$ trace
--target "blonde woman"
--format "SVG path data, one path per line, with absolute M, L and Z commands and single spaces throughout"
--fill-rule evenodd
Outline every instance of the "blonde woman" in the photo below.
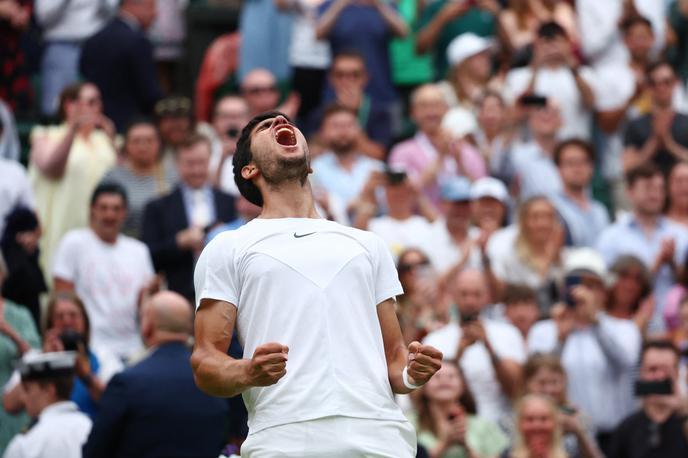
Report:
M 512 449 L 501 456 L 511 458 L 569 458 L 569 455 L 565 452 L 562 441 L 562 430 L 558 420 L 558 410 L 551 398 L 537 394 L 530 394 L 523 397 L 519 402 L 516 409 L 516 420 L 517 432 Z

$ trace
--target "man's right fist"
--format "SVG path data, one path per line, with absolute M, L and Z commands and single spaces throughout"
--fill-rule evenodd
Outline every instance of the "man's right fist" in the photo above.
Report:
M 286 364 L 288 357 L 288 347 L 279 343 L 267 343 L 258 346 L 255 350 L 248 367 L 248 376 L 250 386 L 269 386 L 278 382 L 286 373 Z

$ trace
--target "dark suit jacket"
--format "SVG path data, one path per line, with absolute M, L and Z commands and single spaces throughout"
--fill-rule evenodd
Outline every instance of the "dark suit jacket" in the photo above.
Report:
M 181 343 L 168 343 L 160 346 L 146 359 L 134 366 L 114 376 L 109 383 L 100 402 L 100 410 L 83 450 L 85 458 L 131 457 L 136 458 L 184 457 L 217 458 L 225 443 L 228 411 L 226 401 L 203 394 L 195 385 L 190 364 L 190 351 Z
M 105 113 L 115 124 L 120 133 L 134 116 L 151 115 L 155 103 L 163 96 L 158 81 L 153 56 L 152 45 L 142 30 L 136 30 L 120 18 L 116 16 L 100 31 L 87 40 L 83 45 L 80 61 L 80 70 L 85 79 L 94 83 L 101 90 Z
M 190 251 L 181 251 L 176 244 L 176 233 L 189 227 L 181 189 L 177 187 L 169 194 L 148 203 L 144 211 L 142 231 L 142 239 L 149 248 L 156 270 L 165 273 L 169 289 L 181 294 L 194 304 L 194 287 L 193 283 L 194 253 Z M 225 223 L 233 220 L 237 217 L 233 197 L 218 190 L 213 190 L 215 212 L 217 221 Z

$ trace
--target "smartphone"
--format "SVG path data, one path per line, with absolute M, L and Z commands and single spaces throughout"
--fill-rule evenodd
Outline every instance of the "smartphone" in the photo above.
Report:
M 461 313 L 461 311 L 459 316 L 460 320 L 460 325 L 463 326 L 472 322 L 473 322 L 477 321 L 479 317 L 479 313 Z
M 232 138 L 236 138 L 238 137 L 240 132 L 238 128 L 234 127 L 230 127 L 226 132 L 227 137 Z
M 570 275 L 565 277 L 564 282 L 564 301 L 567 307 L 571 307 L 572 308 L 576 307 L 576 303 L 571 293 L 572 293 L 573 288 L 581 284 L 582 284 L 582 277 L 579 275 Z
M 385 169 L 385 174 L 388 184 L 392 185 L 396 185 L 400 184 L 406 180 L 407 176 L 406 172 L 402 170 L 396 170 L 389 167 Z
M 671 379 L 663 379 L 665 380 L 653 381 L 649 381 L 639 380 L 635 382 L 634 391 L 636 396 L 641 397 L 651 395 L 669 395 L 673 394 L 673 385 Z
M 560 406 L 559 409 L 563 414 L 568 415 L 575 415 L 577 412 L 578 411 L 574 408 L 567 406 Z
M 58 336 L 61 341 L 65 352 L 66 351 L 77 351 L 79 347 L 79 344 L 85 344 L 83 337 L 74 330 L 68 329 Z
M 524 106 L 535 107 L 543 107 L 547 105 L 548 98 L 544 96 L 533 94 L 523 95 L 519 100 L 519 103 Z

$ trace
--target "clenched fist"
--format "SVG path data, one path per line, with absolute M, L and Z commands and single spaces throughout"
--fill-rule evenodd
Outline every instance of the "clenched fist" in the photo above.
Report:
M 407 372 L 411 383 L 418 385 L 423 385 L 441 368 L 443 355 L 440 351 L 433 347 L 414 341 L 407 346 L 409 352 L 407 366 Z
M 277 383 L 286 373 L 286 365 L 288 357 L 288 347 L 279 343 L 267 343 L 258 346 L 255 350 L 253 356 L 247 369 L 248 374 L 249 385 L 254 386 L 269 386 Z

